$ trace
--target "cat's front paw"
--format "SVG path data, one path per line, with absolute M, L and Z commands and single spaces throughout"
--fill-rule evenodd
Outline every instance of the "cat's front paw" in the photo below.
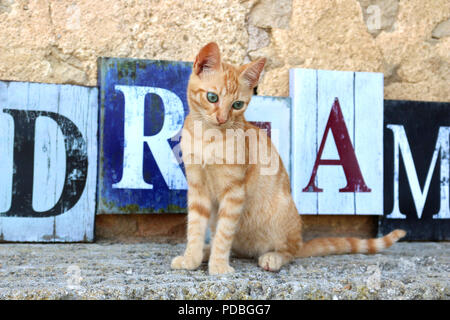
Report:
M 172 260 L 171 267 L 173 269 L 182 269 L 193 270 L 199 267 L 201 263 L 201 258 L 200 260 L 195 258 L 191 256 L 177 256 Z
M 283 264 L 283 260 L 281 255 L 275 252 L 269 252 L 259 257 L 258 262 L 259 266 L 265 270 L 275 272 L 279 271 Z
M 209 264 L 209 274 L 212 275 L 217 275 L 233 273 L 235 271 L 233 267 L 232 267 L 227 263 L 211 263 L 213 264 Z

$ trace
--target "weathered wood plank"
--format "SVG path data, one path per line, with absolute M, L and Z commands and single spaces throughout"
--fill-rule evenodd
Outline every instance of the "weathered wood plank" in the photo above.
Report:
M 0 183 L 0 212 L 5 212 L 9 210 L 12 196 L 12 175 L 9 174 L 13 171 L 13 159 L 11 156 L 14 150 L 13 143 L 14 138 L 13 127 L 14 126 L 12 117 L 8 114 L 0 113 L 0 138 L 0 162 L 0 177 L 2 177 L 2 183 Z M 6 106 L 7 100 L 7 92 L 8 88 L 7 83 L 0 82 L 0 106 Z M 0 216 L 0 241 L 4 240 L 3 229 L 3 220 Z
M 60 113 L 70 119 L 77 124 L 78 128 L 85 138 L 86 142 L 86 147 L 89 161 L 87 169 L 88 175 L 84 193 L 70 212 L 55 217 L 55 241 L 61 241 L 70 242 L 83 240 L 84 241 L 92 241 L 94 232 L 94 215 L 96 207 L 97 167 L 98 138 L 97 140 L 98 116 L 98 91 L 93 89 L 88 90 L 84 87 L 69 86 L 65 86 L 60 88 Z M 65 161 L 58 161 L 63 165 Z
M 6 99 L 5 103 L 2 107 L 2 113 L 5 109 L 34 110 L 42 103 L 48 111 L 56 112 L 58 109 L 58 94 L 56 86 L 42 85 L 38 91 L 36 85 L 37 84 L 17 82 L 6 83 L 7 88 L 6 93 Z M 33 218 L 32 217 L 1 217 L 2 223 L 2 232 L 4 241 L 23 241 L 28 242 L 45 241 L 49 241 L 53 240 L 54 224 L 54 217 Z M 42 190 L 37 194 L 31 194 L 25 195 L 30 197 L 35 198 L 34 202 L 39 203 L 42 196 L 48 193 Z M 40 183 L 31 177 L 26 177 L 28 183 L 33 185 L 33 189 L 37 189 Z M 21 158 L 23 159 L 14 159 L 14 162 L 19 161 L 29 161 L 30 159 Z M 12 172 L 9 172 L 6 177 L 12 176 Z M 16 129 L 13 134 L 20 134 Z M 35 150 L 30 150 L 32 156 Z M 13 147 L 16 142 L 14 136 Z M 17 215 L 21 212 L 13 212 Z M 37 204 L 38 208 L 43 206 Z M 14 188 L 11 193 L 14 195 Z
M 14 147 L 13 143 L 14 135 L 13 129 L 14 125 L 12 117 L 8 114 L 0 113 L 0 135 L 3 139 L 0 139 L 0 175 L 2 178 L 2 183 L 0 183 L 0 212 L 5 212 L 9 210 L 11 200 L 12 184 L 12 176 L 8 174 L 13 171 L 13 159 L 11 156 L 13 153 Z M 7 89 L 8 91 L 7 83 L 0 82 L 0 106 L 6 106 L 7 100 Z M 2 221 L 0 218 L 0 225 Z
M 355 136 L 354 147 L 361 173 L 370 192 L 355 192 L 355 214 L 383 215 L 383 213 L 383 139 L 383 74 L 379 73 L 373 73 L 355 72 Z
M 290 69 L 290 96 L 292 100 L 292 138 L 291 169 L 292 167 L 291 182 L 292 194 L 298 210 L 302 214 L 318 214 L 318 194 L 314 192 L 303 192 L 303 189 L 308 185 L 318 148 L 317 132 L 316 128 L 317 124 L 317 70 L 307 69 Z

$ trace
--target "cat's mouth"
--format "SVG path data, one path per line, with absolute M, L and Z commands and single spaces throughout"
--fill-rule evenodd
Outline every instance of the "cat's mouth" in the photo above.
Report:
M 227 123 L 228 121 L 228 119 L 223 119 L 219 117 L 216 117 L 217 123 L 219 126 L 220 126 Z
M 209 115 L 211 116 L 207 116 L 205 120 L 210 126 L 218 128 L 226 128 L 230 127 L 233 121 L 229 118 L 225 119 L 215 115 Z
M 221 123 L 216 122 L 215 124 L 214 122 L 215 127 L 222 129 L 222 128 L 226 128 L 230 127 L 228 123 L 229 122 Z
M 217 121 L 216 124 L 216 126 L 221 127 L 227 127 L 228 125 L 228 121 L 222 122 Z

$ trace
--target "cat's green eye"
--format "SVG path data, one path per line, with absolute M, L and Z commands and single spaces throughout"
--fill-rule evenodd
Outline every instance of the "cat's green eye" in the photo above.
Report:
M 232 105 L 233 108 L 237 110 L 239 110 L 243 108 L 244 104 L 244 102 L 242 101 L 235 101 Z
M 218 102 L 219 98 L 217 94 L 210 92 L 207 93 L 207 98 L 209 102 L 214 103 Z

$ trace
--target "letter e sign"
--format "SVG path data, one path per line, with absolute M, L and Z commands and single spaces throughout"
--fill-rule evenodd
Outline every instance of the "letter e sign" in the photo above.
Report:
M 301 214 L 362 214 L 383 215 L 383 75 L 379 73 L 352 72 L 300 69 L 290 69 L 290 95 L 292 99 L 292 167 L 292 191 L 297 208 Z

